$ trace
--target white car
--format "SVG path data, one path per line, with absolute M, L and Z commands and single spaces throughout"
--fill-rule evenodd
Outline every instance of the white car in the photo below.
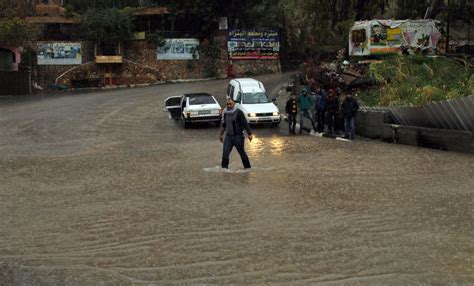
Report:
M 280 113 L 277 106 L 272 102 L 275 100 L 270 100 L 262 83 L 254 79 L 248 78 L 238 78 L 230 81 L 227 90 L 227 96 L 233 100 L 236 103 L 236 107 L 243 111 L 249 124 L 257 124 L 270 123 L 274 126 L 277 126 L 281 121 Z
M 214 97 L 207 93 L 190 93 L 178 96 L 174 96 L 166 98 L 164 104 L 164 110 L 170 112 L 170 118 L 177 120 L 181 120 L 184 128 L 188 128 L 192 123 L 203 122 L 210 122 L 215 123 L 216 126 L 219 126 L 221 121 L 222 108 Z

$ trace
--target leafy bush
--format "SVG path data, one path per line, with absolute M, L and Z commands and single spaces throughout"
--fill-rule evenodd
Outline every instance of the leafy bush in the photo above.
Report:
M 217 76 L 218 73 L 217 68 L 217 64 L 220 57 L 221 50 L 218 42 L 214 40 L 215 41 L 209 42 L 210 41 L 205 41 L 198 47 L 198 51 L 201 57 L 205 58 L 209 61 L 208 62 L 205 66 L 203 71 L 205 76 L 208 77 L 213 77 Z
M 0 19 L 0 43 L 5 44 L 16 46 L 24 45 L 31 41 L 35 40 L 36 33 L 35 29 L 28 23 L 24 20 L 16 17 L 9 19 Z
M 161 33 L 159 32 L 152 32 L 150 33 L 146 33 L 146 41 L 150 44 L 154 45 L 157 47 L 162 47 L 165 43 L 165 39 Z
M 122 42 L 129 40 L 132 38 L 134 27 L 133 22 L 134 18 L 131 9 L 119 9 L 114 8 L 110 9 L 89 10 L 83 17 L 82 30 L 84 33 L 84 37 L 88 40 L 98 44 L 106 44 Z
M 370 72 L 377 81 L 379 87 L 359 93 L 361 98 L 367 105 L 380 105 L 384 106 L 393 105 L 420 105 L 435 101 L 444 100 L 474 94 L 474 82 L 473 69 L 467 65 L 463 65 L 451 59 L 438 57 L 408 56 L 392 56 L 387 58 L 380 64 L 371 64 Z

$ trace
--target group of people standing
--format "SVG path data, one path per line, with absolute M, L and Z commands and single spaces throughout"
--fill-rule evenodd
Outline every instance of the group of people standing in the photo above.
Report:
M 298 97 L 293 92 L 286 104 L 286 112 L 288 116 L 289 128 L 289 134 L 295 134 L 296 124 L 298 113 L 300 124 L 299 133 L 302 134 L 304 118 L 308 118 L 311 122 L 314 130 L 320 133 L 324 132 L 325 126 L 327 121 L 328 132 L 332 133 L 344 131 L 345 138 L 354 139 L 355 133 L 355 119 L 359 106 L 356 98 L 350 93 L 346 94 L 345 99 L 341 100 L 342 96 L 338 90 L 329 89 L 327 94 L 324 89 L 318 88 L 314 94 L 314 100 L 305 88 Z M 228 98 L 226 103 L 226 107 L 223 112 L 221 128 L 219 138 L 223 145 L 223 149 L 221 167 L 225 169 L 229 168 L 229 157 L 234 146 L 238 151 L 245 169 L 250 169 L 251 165 L 248 156 L 245 151 L 244 144 L 245 140 L 244 133 L 244 129 L 247 133 L 249 141 L 252 141 L 253 137 L 252 131 L 242 111 L 236 108 L 232 99 Z M 317 122 L 317 127 L 313 118 L 313 111 Z
M 344 132 L 344 138 L 350 139 L 354 139 L 355 135 L 355 120 L 359 106 L 357 99 L 353 96 L 354 90 L 346 94 L 344 98 L 339 89 L 329 89 L 327 93 L 323 88 L 318 88 L 310 95 L 307 90 L 303 88 L 297 98 L 295 93 L 292 93 L 289 100 L 287 101 L 285 110 L 288 117 L 289 129 L 289 134 L 295 134 L 297 115 L 299 115 L 299 121 L 300 125 L 299 132 L 301 135 L 304 123 L 304 117 L 309 119 L 315 132 L 320 133 L 324 133 L 326 124 L 329 134 L 340 133 Z

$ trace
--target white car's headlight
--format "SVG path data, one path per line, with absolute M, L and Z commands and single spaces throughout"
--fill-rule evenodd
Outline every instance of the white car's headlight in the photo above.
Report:
M 218 109 L 214 110 L 212 110 L 211 113 L 214 114 L 220 114 L 220 110 Z
M 256 113 L 248 113 L 248 116 L 251 117 L 256 117 Z
M 273 112 L 273 116 L 279 116 L 279 112 Z

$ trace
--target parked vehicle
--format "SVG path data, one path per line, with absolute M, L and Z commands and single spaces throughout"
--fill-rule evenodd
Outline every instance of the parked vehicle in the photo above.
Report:
M 207 93 L 190 93 L 166 98 L 164 102 L 164 111 L 168 111 L 170 114 L 170 119 L 181 120 L 183 128 L 188 128 L 192 123 L 203 122 L 209 122 L 214 123 L 217 127 L 221 121 L 222 108 L 214 97 Z
M 269 99 L 264 86 L 261 81 L 249 78 L 238 78 L 230 81 L 227 90 L 227 97 L 231 98 L 236 103 L 236 107 L 242 110 L 246 117 L 247 121 L 251 124 L 271 123 L 273 126 L 277 126 L 281 121 L 280 113 L 277 106 Z

